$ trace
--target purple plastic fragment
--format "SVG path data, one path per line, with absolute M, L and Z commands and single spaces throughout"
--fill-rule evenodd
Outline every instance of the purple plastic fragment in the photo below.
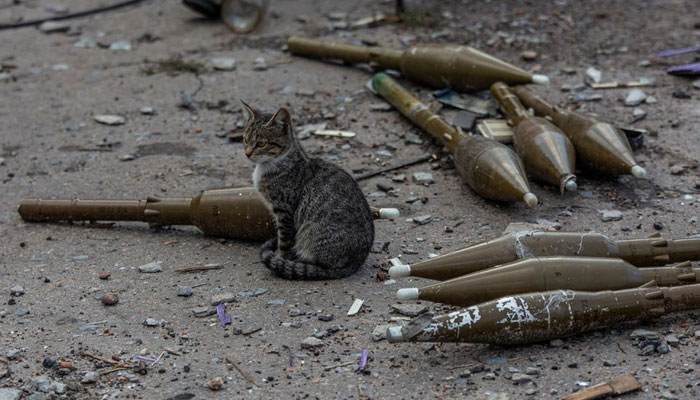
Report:
M 681 75 L 688 75 L 686 76 L 700 75 L 700 62 L 691 64 L 673 66 L 667 69 L 668 74 Z
M 368 351 L 367 349 L 363 349 L 361 355 L 358 371 L 364 371 L 365 367 L 366 367 L 368 355 Z
M 693 47 L 686 48 L 680 49 L 673 49 L 660 52 L 654 55 L 654 57 L 666 57 L 671 56 L 688 53 L 698 51 L 700 51 L 700 46 L 695 46 Z
M 216 306 L 217 314 L 218 318 L 222 326 L 233 323 L 232 322 L 231 317 L 225 313 L 225 307 L 223 303 L 221 303 Z
M 152 362 L 156 362 L 157 360 L 154 358 L 138 355 L 134 355 L 135 358 L 146 361 Z

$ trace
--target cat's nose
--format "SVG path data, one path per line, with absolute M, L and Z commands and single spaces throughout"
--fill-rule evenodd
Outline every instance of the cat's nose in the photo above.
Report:
M 245 151 L 246 156 L 249 157 L 251 156 L 253 152 L 253 148 L 246 148 Z

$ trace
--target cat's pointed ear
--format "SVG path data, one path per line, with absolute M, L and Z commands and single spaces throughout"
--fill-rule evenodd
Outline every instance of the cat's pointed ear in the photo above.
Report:
M 246 103 L 241 99 L 239 99 L 239 100 L 243 106 L 244 109 L 247 113 L 249 121 L 250 120 L 254 119 L 256 115 L 256 112 Z
M 276 122 L 280 123 L 286 127 L 290 126 L 290 120 L 291 118 L 289 112 L 284 108 L 279 108 L 265 124 L 265 126 L 269 126 Z

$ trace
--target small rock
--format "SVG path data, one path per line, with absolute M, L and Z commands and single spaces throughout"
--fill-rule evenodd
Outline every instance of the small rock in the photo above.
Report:
M 687 92 L 683 90 L 679 89 L 678 90 L 674 90 L 671 95 L 675 98 L 682 99 L 687 99 L 691 98 L 691 95 Z
M 658 101 L 656 97 L 652 96 L 648 96 L 645 101 L 646 104 L 656 104 Z
M 635 122 L 645 118 L 647 116 L 647 112 L 644 109 L 640 108 L 636 107 L 638 108 L 634 108 L 633 113 L 633 118 Z
M 414 217 L 412 221 L 420 225 L 424 225 L 427 224 L 432 221 L 433 218 L 432 215 L 424 215 L 422 216 Z
M 653 228 L 656 230 L 662 230 L 663 228 L 663 224 L 660 222 L 654 222 L 653 224 Z
M 415 172 L 413 175 L 413 181 L 418 184 L 429 185 L 435 183 L 435 181 L 432 174 L 427 172 Z
M 386 338 L 386 333 L 388 328 L 392 326 L 391 324 L 383 324 L 375 327 L 372 332 L 372 337 L 373 341 L 378 341 L 385 340 Z
M 234 294 L 230 292 L 226 292 L 222 293 L 219 293 L 212 296 L 211 301 L 211 305 L 213 306 L 217 306 L 218 304 L 225 303 L 229 303 L 236 302 L 236 299 Z
M 117 115 L 96 115 L 93 117 L 96 122 L 103 124 L 112 126 L 121 125 L 125 123 L 125 118 L 121 116 Z
M 672 175 L 680 175 L 684 172 L 685 168 L 683 166 L 677 165 L 675 165 L 671 167 L 670 171 Z
M 537 389 L 531 388 L 529 389 L 527 389 L 525 393 L 526 395 L 531 396 L 535 395 L 538 391 Z
M 692 86 L 696 89 L 700 89 L 700 79 L 696 80 L 692 83 Z
M 261 71 L 267 70 L 268 66 L 264 58 L 262 57 L 257 57 L 254 62 L 254 70 Z
M 193 295 L 193 288 L 188 286 L 182 286 L 184 287 L 179 287 L 177 290 L 176 295 L 182 297 L 189 297 Z
M 642 90 L 638 89 L 632 89 L 626 96 L 624 104 L 627 106 L 636 106 L 640 104 L 646 100 L 647 96 Z
M 322 340 L 312 336 L 305 338 L 301 343 L 301 348 L 304 349 L 314 350 L 325 345 L 323 341 Z
M 671 346 L 676 347 L 679 345 L 680 341 L 678 337 L 674 335 L 667 335 L 665 338 L 666 343 L 667 343 Z
M 105 293 L 100 299 L 102 304 L 106 306 L 111 306 L 116 305 L 119 301 L 118 295 L 115 293 Z
M 150 263 L 142 265 L 138 267 L 139 271 L 143 273 L 155 273 L 162 272 L 162 261 L 155 261 Z
M 266 304 L 269 306 L 281 306 L 285 304 L 287 300 L 283 299 L 274 299 L 269 301 Z
M 662 341 L 656 348 L 655 351 L 661 354 L 665 354 L 670 352 L 670 348 L 667 342 L 666 341 Z
M 211 62 L 214 68 L 214 69 L 224 71 L 230 71 L 236 69 L 236 61 L 234 58 L 226 57 L 216 57 L 211 59 Z
M 107 280 L 111 277 L 111 273 L 103 271 L 98 276 L 99 279 L 102 280 Z
M 41 23 L 38 28 L 41 32 L 46 33 L 50 33 L 65 32 L 70 31 L 71 25 L 67 23 L 59 21 L 48 21 Z
M 397 174 L 392 177 L 392 181 L 394 182 L 401 183 L 406 181 L 406 175 L 404 174 Z
M 127 40 L 120 40 L 110 44 L 109 49 L 113 51 L 130 51 L 132 48 L 131 42 Z
M 539 368 L 533 367 L 528 367 L 525 373 L 528 375 L 532 376 L 536 376 L 540 374 L 540 372 Z
M 601 220 L 604 222 L 618 221 L 622 219 L 623 216 L 621 211 L 617 210 L 598 210 L 598 212 L 602 214 Z
M 617 366 L 617 362 L 614 360 L 605 360 L 603 363 L 604 366 L 609 367 Z
M 148 106 L 144 106 L 139 109 L 140 113 L 144 115 L 154 115 L 155 113 L 155 111 L 153 107 Z
M 296 317 L 305 315 L 305 313 L 301 310 L 298 308 L 292 308 L 288 310 L 288 315 L 291 317 Z
M 563 340 L 559 339 L 554 339 L 550 341 L 550 346 L 555 348 L 562 347 L 564 343 Z
M 334 315 L 332 314 L 319 314 L 317 318 L 321 321 L 325 321 L 328 322 L 333 320 L 334 319 Z
M 511 379 L 515 384 L 519 384 L 526 383 L 532 381 L 532 377 L 528 375 L 520 373 L 514 373 Z
M 536 59 L 538 54 L 534 51 L 529 50 L 527 51 L 523 51 L 521 54 L 521 58 L 526 61 L 532 61 Z
M 0 388 L 0 400 L 19 400 L 22 393 L 23 392 L 19 389 L 18 389 L 6 387 L 4 388 Z
M 252 297 L 256 297 L 262 295 L 263 295 L 269 292 L 269 289 L 263 288 L 255 288 L 257 289 L 245 290 L 238 292 L 238 297 L 245 298 Z
M 602 75 L 601 71 L 595 68 L 591 67 L 590 67 L 586 70 L 585 75 L 585 81 L 588 83 L 600 83 L 601 81 Z
M 494 373 L 488 372 L 490 373 L 486 373 L 482 379 L 485 380 L 490 380 L 492 381 L 496 379 L 496 377 Z
M 195 316 L 196 317 L 200 318 L 205 317 L 216 314 L 216 310 L 213 308 L 205 306 L 202 307 L 198 307 L 191 309 L 192 312 Z
M 10 360 L 15 360 L 20 358 L 22 352 L 21 349 L 14 348 L 10 348 L 12 349 L 7 350 L 5 354 L 7 359 Z
M 130 161 L 136 159 L 136 156 L 132 154 L 127 154 L 119 157 L 119 160 L 123 162 Z
M 223 384 L 224 382 L 222 377 L 216 377 L 209 380 L 206 385 L 210 390 L 214 391 L 218 391 L 222 389 L 223 388 Z
M 391 305 L 392 310 L 400 314 L 412 317 L 417 316 L 427 311 L 428 311 L 428 307 L 422 304 L 410 303 L 405 304 L 403 303 L 395 303 Z
M 143 325 L 150 327 L 155 327 L 163 325 L 166 322 L 163 320 L 157 320 L 153 318 L 146 318 L 143 323 Z
M 10 290 L 10 294 L 13 296 L 17 297 L 21 296 L 25 294 L 25 290 L 22 286 L 18 285 L 14 285 Z
M 643 347 L 640 353 L 641 356 L 648 356 L 654 353 L 655 349 L 655 347 L 653 344 L 649 344 L 649 345 Z
M 89 371 L 84 374 L 82 380 L 81 378 L 81 383 L 86 384 L 91 384 L 95 383 L 99 380 L 99 376 L 96 372 L 92 371 Z

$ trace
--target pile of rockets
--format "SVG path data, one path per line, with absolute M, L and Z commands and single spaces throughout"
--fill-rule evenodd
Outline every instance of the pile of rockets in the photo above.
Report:
M 484 136 L 466 134 L 432 112 L 391 77 L 383 73 L 376 74 L 371 81 L 372 89 L 401 113 L 441 142 L 453 154 L 456 167 L 467 183 L 475 192 L 486 199 L 503 202 L 524 201 L 531 207 L 537 206 L 537 196 L 531 192 L 527 174 L 538 181 L 558 187 L 561 193 L 578 189 L 574 173 L 577 153 L 583 167 L 599 174 L 631 174 L 638 178 L 645 178 L 646 172 L 634 159 L 630 145 L 624 133 L 613 125 L 597 117 L 552 106 L 522 86 L 507 86 L 549 82 L 546 76 L 532 74 L 471 47 L 454 45 L 413 47 L 405 50 L 348 45 L 291 36 L 287 43 L 291 54 L 324 59 L 335 59 L 350 63 L 366 63 L 379 70 L 398 70 L 405 78 L 432 88 L 442 89 L 448 87 L 461 93 L 491 88 L 491 93 L 514 128 L 513 141 L 515 152 L 503 144 Z M 525 106 L 534 110 L 535 116 Z
M 665 240 L 658 236 L 645 239 L 613 240 L 600 233 L 518 232 L 410 266 L 394 260 L 389 272 L 392 278 L 411 276 L 442 281 L 425 287 L 399 289 L 397 299 L 433 301 L 466 308 L 441 316 L 423 314 L 404 326 L 388 328 L 387 337 L 390 342 L 421 341 L 521 344 L 559 338 L 623 321 L 655 317 L 673 311 L 700 308 L 700 268 L 692 268 L 690 260 L 700 260 L 700 239 Z M 635 162 L 629 142 L 617 127 L 599 118 L 550 105 L 520 84 L 548 82 L 545 76 L 533 75 L 468 46 L 415 47 L 404 50 L 357 46 L 291 37 L 287 42 L 291 54 L 356 63 L 367 63 L 378 69 L 400 71 L 404 77 L 433 88 L 449 88 L 462 92 L 489 89 L 514 128 L 514 151 L 498 141 L 479 135 L 466 134 L 429 110 L 386 73 L 377 73 L 370 82 L 373 90 L 452 152 L 457 169 L 471 188 L 482 197 L 497 201 L 523 201 L 534 208 L 538 198 L 531 192 L 527 176 L 558 187 L 561 193 L 576 190 L 575 154 L 586 169 L 605 174 L 629 174 L 642 179 L 647 172 Z M 18 212 L 25 221 L 93 220 L 108 221 L 142 221 L 153 227 L 168 225 L 194 225 L 208 235 L 239 239 L 262 240 L 275 236 L 274 220 L 252 187 L 209 189 L 192 198 L 147 197 L 143 200 L 53 200 L 34 198 L 22 199 Z M 374 218 L 397 218 L 397 209 L 372 209 Z
M 405 288 L 397 291 L 396 296 L 399 300 L 423 300 L 448 304 L 465 308 L 440 316 L 425 315 L 415 318 L 406 326 L 389 328 L 386 335 L 389 341 L 467 342 L 506 345 L 530 343 L 560 338 L 621 322 L 653 318 L 670 312 L 700 308 L 700 268 L 692 268 L 690 260 L 700 260 L 700 239 L 662 239 L 659 235 L 645 239 L 613 240 L 601 233 L 545 232 L 522 231 L 509 234 L 502 237 L 412 265 L 400 264 L 396 259 L 388 272 L 392 278 L 411 276 L 442 281 L 422 288 Z M 655 267 L 669 263 L 676 263 L 670 266 Z

